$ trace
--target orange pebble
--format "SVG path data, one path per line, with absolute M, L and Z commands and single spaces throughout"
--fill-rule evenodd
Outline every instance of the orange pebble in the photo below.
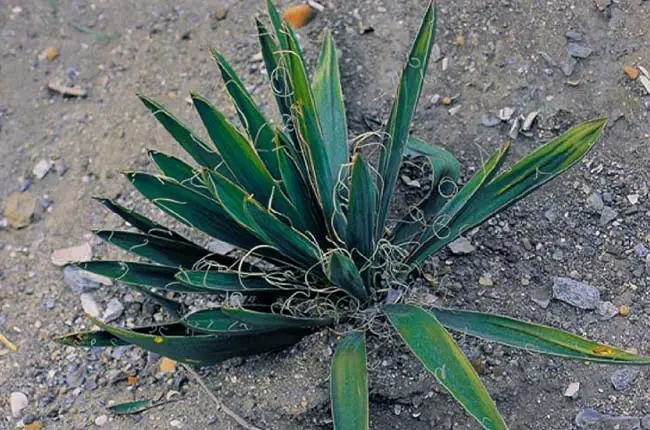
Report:
M 628 65 L 625 65 L 623 69 L 624 73 L 628 76 L 628 78 L 632 80 L 636 80 L 639 77 L 640 71 L 637 67 L 632 66 Z
M 313 19 L 315 15 L 315 10 L 311 8 L 308 4 L 303 4 L 305 3 L 290 7 L 285 11 L 283 16 L 284 20 L 288 22 L 291 27 L 298 29 L 303 27 L 309 23 Z

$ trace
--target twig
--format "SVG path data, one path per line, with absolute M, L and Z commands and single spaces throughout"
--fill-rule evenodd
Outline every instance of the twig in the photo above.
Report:
M 193 369 L 188 365 L 181 363 L 182 365 L 199 384 L 213 401 L 216 403 L 218 409 L 220 409 L 229 416 L 235 421 L 243 428 L 247 430 L 264 430 L 249 423 L 240 416 L 234 411 L 225 405 L 207 386 L 204 382 L 200 375 Z
M 18 348 L 17 346 L 7 339 L 4 335 L 0 334 L 0 343 L 4 344 L 7 348 L 13 352 L 17 352 Z

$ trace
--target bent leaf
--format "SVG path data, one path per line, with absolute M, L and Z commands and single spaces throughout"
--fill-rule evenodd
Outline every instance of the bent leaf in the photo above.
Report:
M 650 364 L 650 358 L 626 352 L 604 344 L 588 340 L 568 332 L 550 327 L 494 314 L 438 308 L 434 308 L 430 310 L 441 323 L 447 328 L 490 341 L 529 351 L 575 359 L 614 364 Z
M 331 368 L 330 389 L 334 430 L 367 430 L 369 426 L 369 411 L 365 333 L 357 332 L 346 336 L 337 346 Z
M 416 306 L 399 304 L 393 304 L 384 306 L 384 311 L 399 334 L 413 353 L 434 376 L 483 428 L 489 430 L 507 430 L 507 426 L 474 369 L 463 353 L 434 315 Z

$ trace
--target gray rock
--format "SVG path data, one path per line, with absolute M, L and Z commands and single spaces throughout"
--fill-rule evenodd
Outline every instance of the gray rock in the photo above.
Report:
M 599 213 L 603 210 L 604 206 L 604 203 L 600 194 L 598 193 L 592 193 L 587 200 L 588 205 L 597 212 Z
M 575 419 L 575 423 L 577 427 L 593 430 L 637 430 L 641 429 L 641 418 L 637 417 L 612 416 L 602 414 L 592 409 L 586 409 L 580 410 Z
M 579 58 L 583 59 L 588 57 L 593 51 L 592 49 L 586 46 L 575 43 L 569 43 L 567 46 L 568 51 L 571 56 L 575 58 Z
M 84 365 L 76 366 L 78 365 L 72 365 L 68 367 L 68 371 L 66 377 L 66 384 L 71 388 L 75 388 L 81 386 L 85 380 L 86 376 L 86 369 Z
M 100 288 L 100 283 L 90 279 L 84 276 L 85 272 L 78 268 L 74 266 L 66 266 L 63 271 L 64 279 L 69 287 L 76 293 L 79 294 L 90 292 L 96 290 Z
M 604 226 L 608 224 L 616 219 L 618 215 L 618 211 L 615 210 L 608 206 L 604 206 L 604 207 L 601 213 L 600 222 L 600 226 Z
M 570 278 L 562 277 L 555 277 L 553 284 L 553 297 L 556 299 L 581 309 L 597 309 L 600 303 L 600 292 L 596 287 L 576 281 Z
M 650 429 L 650 415 L 646 415 L 648 416 L 641 417 L 641 428 L 644 429 Z
M 475 251 L 475 248 L 467 238 L 462 236 L 447 245 L 452 254 L 457 255 L 465 255 L 470 254 Z
M 571 42 L 580 42 L 583 40 L 583 36 L 581 32 L 574 30 L 568 30 L 565 35 L 568 41 Z
M 118 299 L 114 298 L 109 301 L 106 309 L 103 314 L 102 319 L 105 323 L 111 322 L 117 319 L 122 315 L 124 311 L 124 306 Z
M 640 243 L 635 246 L 634 250 L 636 255 L 641 261 L 645 261 L 645 259 L 650 253 L 650 251 L 644 244 Z
M 644 97 L 643 99 L 643 103 L 646 110 L 646 111 L 650 112 L 650 97 Z
M 481 115 L 480 124 L 486 127 L 493 127 L 498 125 L 502 122 L 501 121 L 497 116 L 491 114 L 485 113 Z
M 551 56 L 547 53 L 543 51 L 540 51 L 539 54 L 544 60 L 549 67 L 557 67 L 557 64 Z
M 438 44 L 434 44 L 432 48 L 431 55 L 430 57 L 432 62 L 437 62 L 441 60 L 442 60 L 443 56 L 441 52 L 440 46 Z
M 566 57 L 562 63 L 561 68 L 566 77 L 570 77 L 573 73 L 577 64 L 577 60 L 573 57 L 570 55 L 566 55 Z
M 608 320 L 614 317 L 619 313 L 619 309 L 612 302 L 608 301 L 604 301 L 599 304 L 597 312 L 599 316 L 604 320 Z
M 626 391 L 630 389 L 633 385 L 635 380 L 639 374 L 640 370 L 636 368 L 630 367 L 625 367 L 627 368 L 622 368 L 615 371 L 611 378 L 611 381 L 616 391 Z

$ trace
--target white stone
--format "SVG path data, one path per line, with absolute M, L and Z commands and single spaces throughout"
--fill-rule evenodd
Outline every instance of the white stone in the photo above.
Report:
M 97 318 L 101 315 L 101 310 L 99 306 L 95 300 L 92 294 L 88 293 L 80 294 L 81 304 L 83 309 L 85 313 L 94 317 Z
M 577 397 L 580 387 L 580 383 L 578 382 L 572 382 L 574 383 L 570 383 L 564 392 L 564 396 L 567 397 L 574 399 Z
M 101 415 L 96 418 L 95 419 L 95 425 L 100 426 L 100 427 L 104 425 L 105 425 L 108 420 L 108 417 L 105 415 Z
M 34 166 L 33 171 L 33 173 L 36 178 L 40 180 L 44 178 L 50 170 L 51 169 L 53 164 L 51 160 L 47 159 L 42 159 Z
M 13 417 L 16 418 L 20 417 L 22 412 L 28 405 L 28 401 L 27 397 L 24 393 L 20 392 L 12 392 L 9 399 L 11 412 Z

